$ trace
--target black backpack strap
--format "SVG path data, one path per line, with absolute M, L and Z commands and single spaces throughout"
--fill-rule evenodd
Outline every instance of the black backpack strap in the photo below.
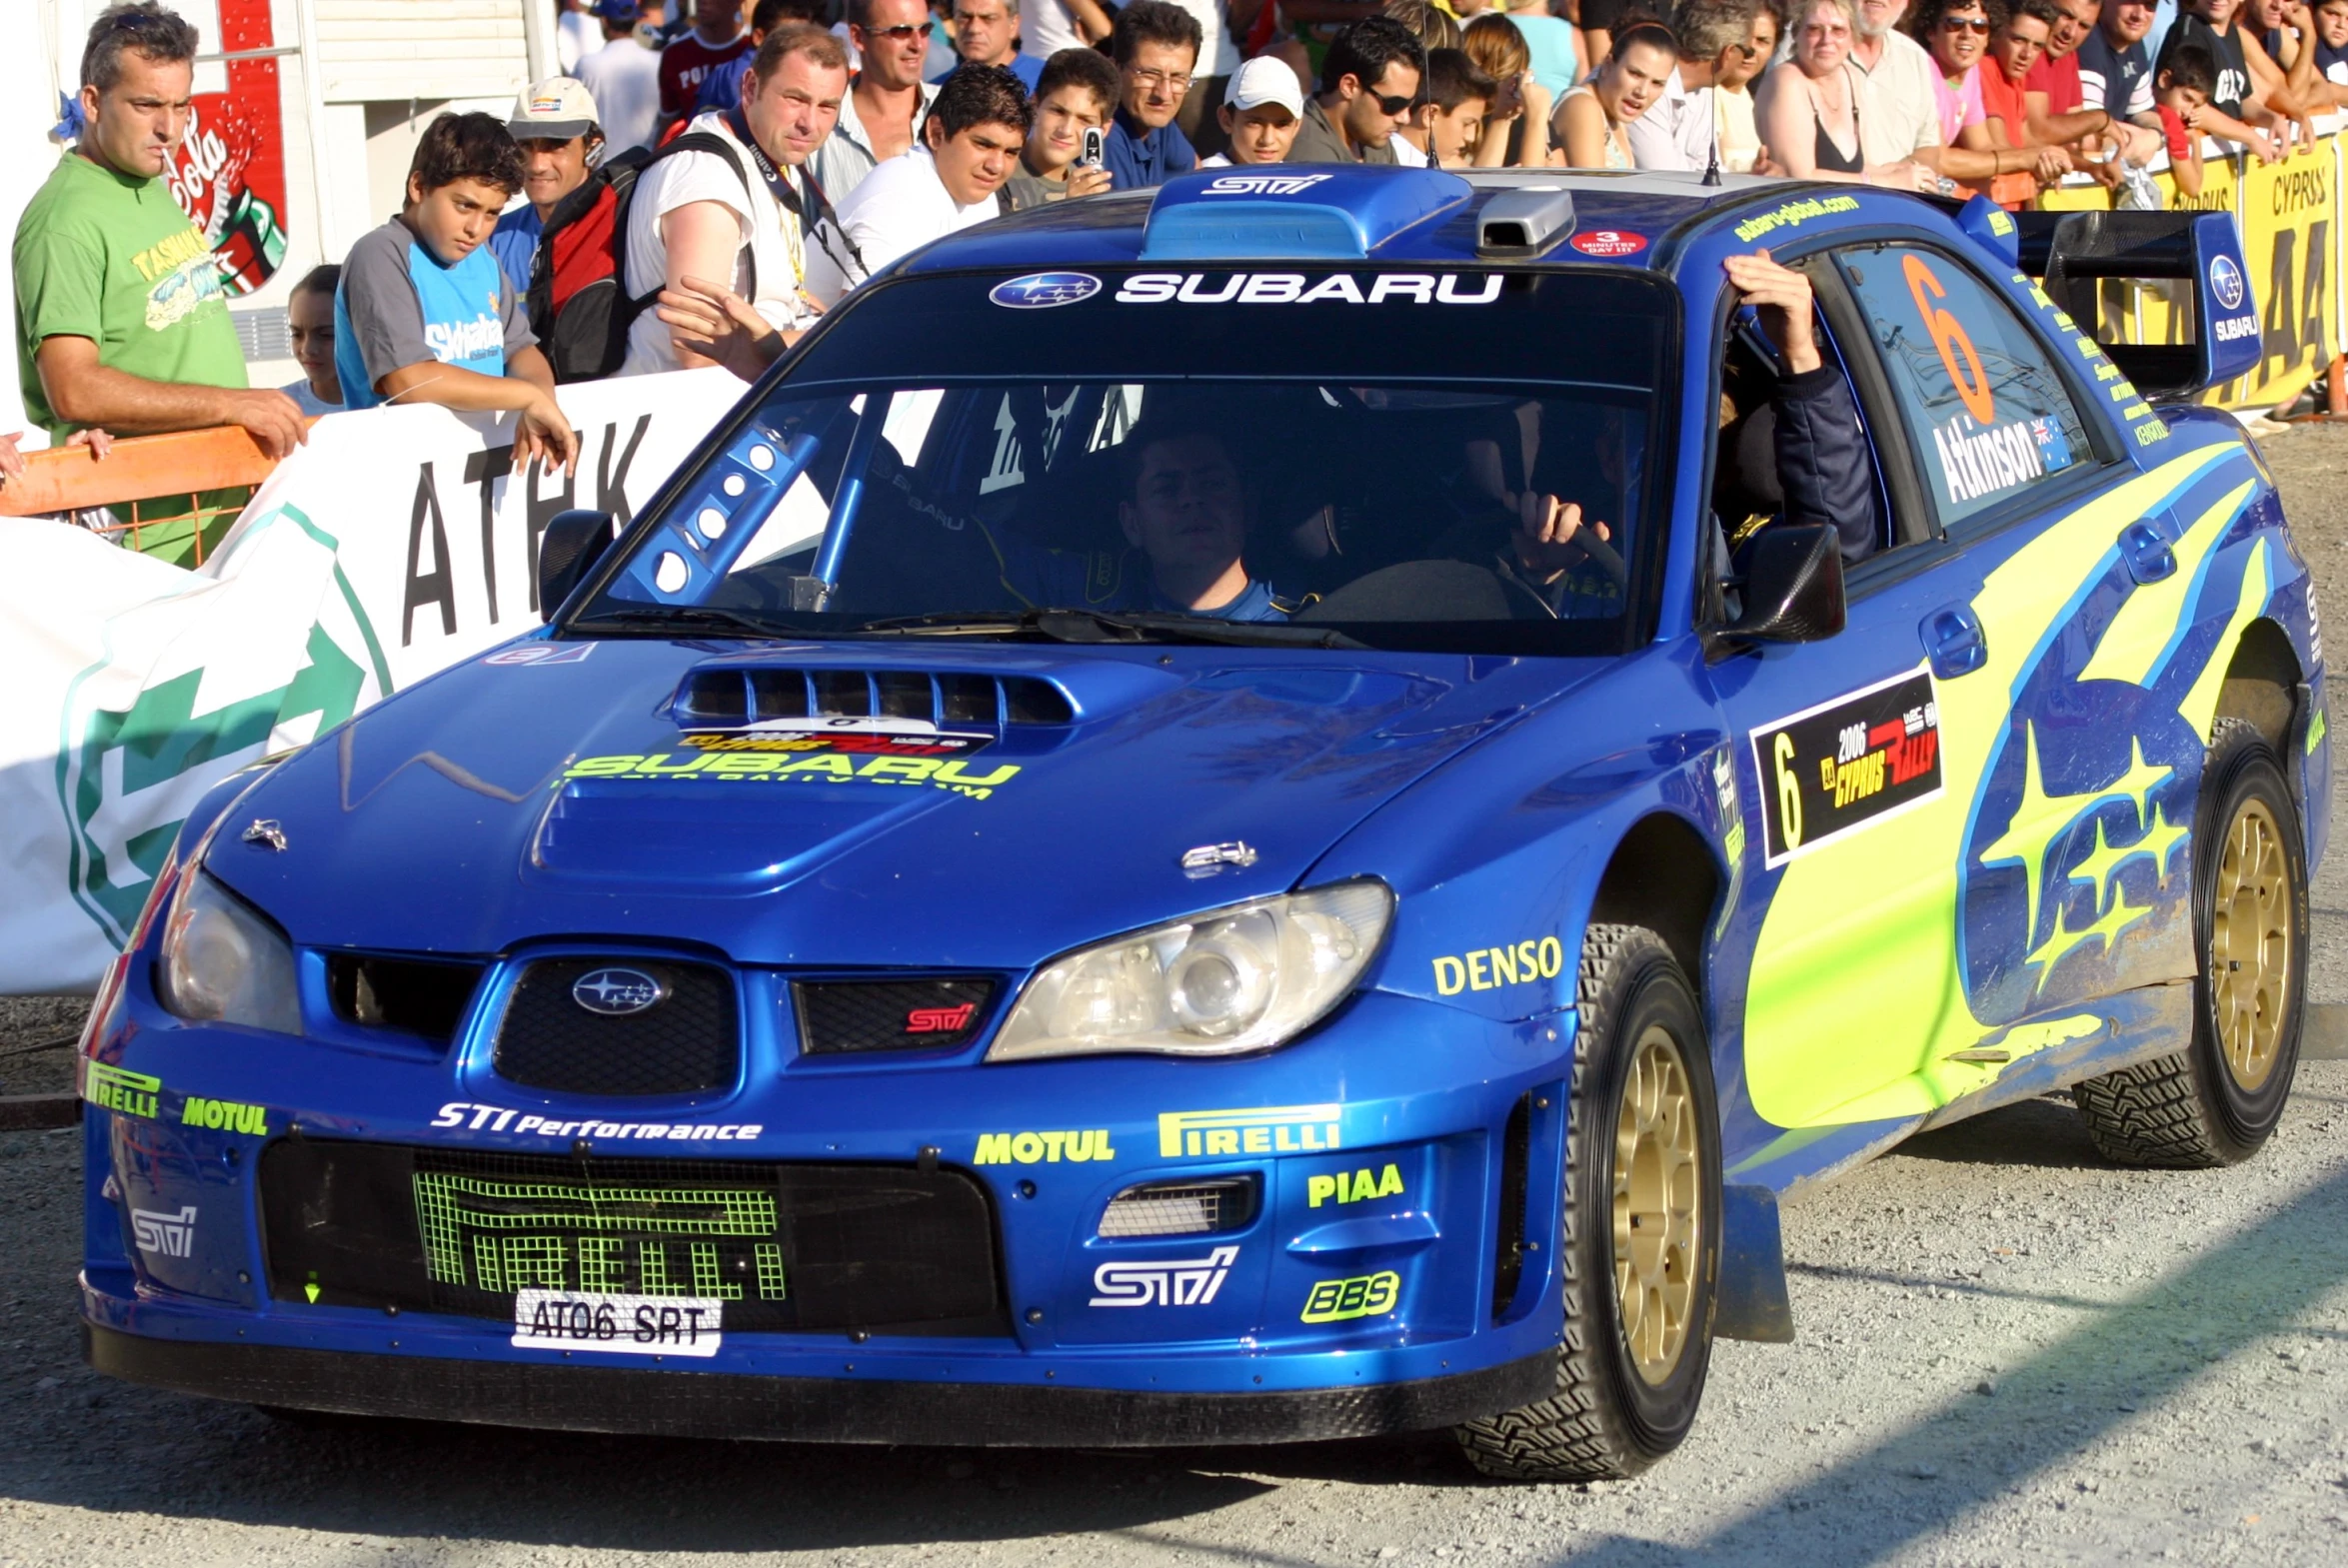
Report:
M 742 184 L 746 197 L 751 196 L 751 183 L 738 152 L 728 140 L 711 132 L 688 132 L 670 140 L 647 159 L 638 174 L 638 184 L 655 163 L 681 152 L 700 152 L 713 154 L 723 159 Z M 651 305 L 663 286 L 658 284 L 641 297 L 627 297 L 627 313 L 630 321 Z M 755 300 L 757 293 L 757 254 L 753 244 L 750 249 L 750 298 Z M 623 226 L 630 220 L 625 207 L 632 204 L 632 190 L 615 220 Z M 626 229 L 619 229 L 622 247 L 626 245 Z M 625 257 L 623 253 L 622 286 L 625 290 Z

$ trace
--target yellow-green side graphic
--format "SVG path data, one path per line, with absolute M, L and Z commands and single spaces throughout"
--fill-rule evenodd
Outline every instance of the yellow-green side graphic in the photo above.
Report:
M 2254 542 L 2223 633 L 2174 707 L 2157 696 L 2185 677 L 2170 670 L 2204 600 L 2216 548 L 2254 493 L 2246 480 L 2197 513 L 2174 546 L 2174 574 L 2127 591 L 2042 727 L 2019 700 L 2052 660 L 2081 658 L 2088 591 L 2111 573 L 2121 530 L 2160 513 L 2214 468 L 2248 472 L 2244 454 L 2200 448 L 2116 487 L 2041 530 L 1984 579 L 1970 604 L 1986 633 L 1987 665 L 1936 687 L 1946 788 L 1935 797 L 1789 861 L 1769 904 L 1753 952 L 1744 1021 L 1745 1080 L 1756 1112 L 1776 1126 L 1792 1128 L 1920 1116 L 1987 1085 L 2035 1052 L 2099 1033 L 2106 1020 L 2087 1009 L 2016 1023 L 2033 1011 L 2054 1011 L 2087 989 L 2080 975 L 2129 973 L 2131 985 L 2191 968 L 2189 917 L 2182 917 L 2190 800 L 2181 790 L 2162 793 L 2193 749 L 2183 727 L 2207 742 L 2229 658 L 2245 627 L 2263 612 L 2273 589 L 2269 542 Z M 1996 960 L 1997 1012 L 1976 1015 L 1964 944 L 1968 844 L 1978 846 L 1970 868 L 1996 895 L 1977 894 L 2011 957 Z M 2099 721 L 2109 775 L 2050 789 L 2046 749 L 2059 732 L 2071 747 Z M 2015 788 L 2007 752 L 2018 753 L 2020 790 L 2008 821 L 1984 809 L 1993 772 Z

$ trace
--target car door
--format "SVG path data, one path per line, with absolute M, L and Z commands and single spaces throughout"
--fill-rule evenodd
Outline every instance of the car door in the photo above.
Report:
M 1756 1112 L 1776 1127 L 1810 1128 L 1924 1115 L 1995 1078 L 1983 1041 L 2001 1030 L 1975 1013 L 1964 944 L 1965 868 L 1982 777 L 2004 755 L 2012 718 L 2010 687 L 2051 626 L 2041 524 L 2046 511 L 2074 508 L 2103 489 L 2115 444 L 2090 432 L 2044 342 L 1966 261 L 1925 245 L 1840 246 L 1810 265 L 1832 337 L 1857 391 L 1895 527 L 1881 554 L 1849 570 L 1847 629 L 1824 643 L 1739 654 L 1713 671 L 1720 699 L 1757 784 L 1760 830 L 1745 882 L 1755 908 L 1738 1018 L 1747 1089 Z

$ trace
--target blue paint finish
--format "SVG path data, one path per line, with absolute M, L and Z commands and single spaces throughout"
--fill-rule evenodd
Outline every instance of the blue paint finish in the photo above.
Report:
M 1916 571 L 1861 580 L 1838 639 L 1711 658 L 1695 636 L 1709 443 L 1646 456 L 1674 504 L 1641 646 L 1609 658 L 1552 659 L 1285 648 L 872 640 L 611 639 L 572 665 L 455 667 L 379 705 L 265 774 L 223 782 L 181 829 L 183 857 L 215 820 L 278 819 L 286 853 L 218 834 L 207 870 L 282 925 L 298 948 L 306 1037 L 178 1020 L 156 1003 L 151 930 L 100 1030 L 99 1058 L 189 1094 L 265 1107 L 267 1139 L 89 1108 L 84 1309 L 90 1321 L 154 1337 L 515 1362 L 504 1321 L 264 1299 L 254 1181 L 261 1149 L 288 1130 L 441 1149 L 563 1153 L 568 1139 L 520 1130 L 519 1118 L 704 1120 L 748 1129 L 741 1141 L 676 1143 L 661 1158 L 908 1164 L 928 1149 L 984 1186 L 996 1217 L 1007 1326 L 980 1338 L 876 1337 L 856 1347 L 854 1377 L 1172 1391 L 1340 1389 L 1490 1368 L 1556 1345 L 1562 1318 L 1558 1233 L 1582 939 L 1610 862 L 1633 831 L 1679 846 L 1673 881 L 1708 878 L 1698 959 L 1733 1207 L 1739 1313 L 1770 1318 L 1767 1198 L 1889 1147 L 1924 1117 L 1788 1129 L 1761 1118 L 1746 1087 L 1742 1020 L 1759 931 L 1783 871 L 1766 865 L 1754 729 L 1939 661 L 1939 680 L 1977 679 L 1980 580 L 2109 485 L 2203 449 L 2130 545 L 2117 535 L 2016 679 L 1958 862 L 1923 891 L 1958 928 L 1961 1000 L 1994 1024 L 2095 1012 L 2111 1029 L 2032 1054 L 1935 1123 L 2174 1044 L 2185 990 L 2097 970 L 2094 982 L 2033 987 L 2026 950 L 2083 890 L 2047 898 L 2027 933 L 2020 876 L 1978 856 L 2022 799 L 2030 733 L 2046 790 L 2087 790 L 2141 755 L 2173 772 L 2147 798 L 2189 817 L 2201 760 L 2174 704 L 2214 652 L 2252 550 L 2267 551 L 2272 618 L 2324 700 L 2315 603 L 2268 475 L 2221 415 L 2165 408 L 2162 438 L 2083 397 L 2103 467 L 2037 493 L 2050 507 L 1942 548 Z M 1109 1056 L 988 1064 L 989 1036 L 1030 974 L 1066 950 L 1252 898 L 1365 875 L 1394 890 L 1394 920 L 1354 995 L 1282 1048 L 1226 1059 Z M 1562 244 L 1529 268 L 1561 276 L 1630 265 L 1669 280 L 1681 297 L 1678 430 L 1714 428 L 1721 264 L 1729 255 L 1919 237 L 1976 263 L 2082 380 L 2098 362 L 2016 276 L 1990 220 L 1867 189 L 1568 176 L 1578 228 L 1648 235 L 1640 253 L 1592 265 Z M 692 774 L 677 697 L 687 680 L 775 670 L 1035 679 L 1067 699 L 1068 724 L 983 724 L 969 790 L 866 779 L 745 783 Z M 491 1059 L 493 1023 L 526 963 L 551 954 L 623 963 L 691 956 L 732 970 L 745 1024 L 737 1080 L 679 1100 L 581 1099 L 502 1083 Z M 750 545 L 751 527 L 803 471 L 845 460 L 812 434 L 772 452 L 737 418 L 681 469 L 609 572 L 645 603 L 690 603 Z M 801 1054 L 791 983 L 902 967 L 982 971 L 1002 981 L 994 1012 L 964 1044 L 864 1057 Z M 926 248 L 901 271 L 993 274 L 1132 268 L 1182 213 L 1212 209 L 1212 171 L 1159 192 L 1059 205 Z M 1371 267 L 1470 270 L 1483 183 L 1344 170 L 1297 193 L 1340 219 Z M 447 1046 L 335 1016 L 327 959 L 348 950 L 471 958 L 486 967 L 467 1018 Z M 2249 477 L 2254 491 L 2186 591 L 2191 611 L 2141 688 L 2080 678 L 2100 633 L 2199 514 Z M 1218 1235 L 1102 1239 L 1109 1200 L 1135 1182 L 1249 1176 L 1261 1204 L 1245 1227 Z M 1335 1105 L 1336 1148 L 1271 1142 L 1190 1156 L 1158 1118 L 1196 1110 Z M 1201 1306 L 1096 1307 L 1105 1266 L 1197 1263 L 1228 1247 L 1221 1284 Z M 704 1369 L 847 1379 L 838 1334 L 732 1334 Z M 981 1138 L 1044 1127 L 1099 1129 L 1112 1157 L 981 1165 Z M 1390 1275 L 1391 1311 L 1306 1322 L 1315 1286 Z M 2311 862 L 2323 851 L 2329 728 L 2299 761 Z M 132 1211 L 197 1214 L 185 1257 L 131 1245 Z M 2119 873 L 2173 934 L 2185 904 L 2143 866 Z M 1503 1131 L 1520 1105 L 1528 1128 L 1522 1196 L 1503 1189 Z M 1255 858 L 1191 877 L 1182 851 L 1236 840 Z M 656 759 L 676 777 L 622 781 L 580 765 L 607 758 Z M 1526 1243 L 1513 1297 L 1495 1303 L 1493 1258 L 1511 1238 Z M 1223 271 L 1203 218 L 1174 249 Z M 1403 1190 L 1370 1197 L 1348 1178 L 1393 1167 Z M 682 587 L 657 581 L 661 551 L 680 558 Z M 1498 1231 L 1521 1200 L 1522 1236 Z

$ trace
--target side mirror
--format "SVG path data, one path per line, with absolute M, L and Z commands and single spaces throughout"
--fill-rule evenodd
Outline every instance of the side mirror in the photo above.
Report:
M 555 515 L 541 537 L 537 565 L 537 603 L 543 617 L 550 620 L 613 544 L 618 532 L 614 514 L 596 510 L 570 510 Z
M 1738 645 L 1757 642 L 1799 643 L 1820 641 L 1841 633 L 1846 623 L 1846 605 L 1838 536 L 1828 524 L 1778 525 L 1764 530 L 1752 542 L 1742 594 L 1743 612 L 1736 621 L 1706 633 L 1707 648 L 1716 656 L 1732 652 Z

